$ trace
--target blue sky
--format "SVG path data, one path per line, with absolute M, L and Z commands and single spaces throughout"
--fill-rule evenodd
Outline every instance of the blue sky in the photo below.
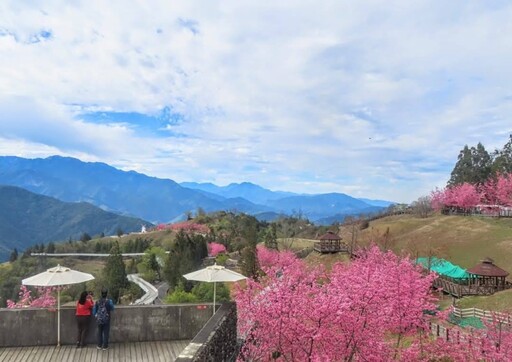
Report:
M 307 193 L 342 192 L 355 196 L 409 202 L 446 183 L 461 148 L 481 141 L 490 151 L 503 146 L 512 130 L 512 71 L 512 3 L 505 1 L 281 1 L 273 3 L 257 1 L 170 1 L 135 2 L 63 1 L 34 2 L 1 1 L 0 12 L 0 154 L 33 158 L 57 154 L 80 158 L 85 161 L 102 161 L 123 169 L 179 181 L 213 182 L 220 185 L 247 180 L 271 189 Z

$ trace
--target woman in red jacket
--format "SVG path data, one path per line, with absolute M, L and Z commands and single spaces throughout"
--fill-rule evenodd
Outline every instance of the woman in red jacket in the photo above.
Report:
M 76 316 L 78 328 L 78 334 L 76 346 L 77 348 L 84 347 L 86 339 L 87 333 L 87 329 L 90 322 L 91 312 L 94 305 L 92 298 L 93 297 L 84 290 L 81 294 L 76 306 Z

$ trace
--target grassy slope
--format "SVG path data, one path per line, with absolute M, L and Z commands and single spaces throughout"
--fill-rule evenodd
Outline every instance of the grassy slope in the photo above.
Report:
M 325 266 L 329 271 L 335 263 L 340 262 L 348 262 L 349 258 L 348 254 L 342 253 L 326 254 L 322 254 L 315 252 L 311 252 L 305 259 L 306 263 L 313 265 L 317 265 L 321 264 Z M 278 243 L 279 250 L 287 250 L 298 251 L 307 248 L 313 248 L 315 240 L 310 239 L 294 238 L 279 238 Z
M 395 251 L 409 253 L 414 256 L 425 256 L 428 249 L 437 249 L 441 257 L 445 258 L 465 268 L 469 268 L 477 264 L 486 256 L 493 258 L 497 265 L 512 274 L 512 219 L 495 219 L 487 218 L 437 215 L 424 219 L 418 218 L 408 215 L 401 215 L 376 220 L 371 223 L 369 228 L 361 232 L 359 236 L 360 242 L 364 244 L 376 239 L 389 227 L 392 247 Z M 466 297 L 458 301 L 458 305 L 463 308 L 474 307 L 491 310 L 512 310 L 512 290 L 501 292 L 489 297 Z M 346 237 L 350 237 L 347 232 Z
M 407 252 L 413 255 L 425 255 L 428 249 L 435 248 L 439 250 L 440 256 L 448 259 L 454 263 L 466 268 L 470 268 L 480 262 L 486 256 L 493 258 L 498 266 L 512 273 L 512 219 L 499 219 L 438 215 L 424 219 L 418 218 L 408 215 L 400 215 L 376 220 L 371 223 L 369 228 L 361 232 L 360 239 L 362 243 L 366 243 L 370 240 L 378 238 L 389 227 L 393 250 L 400 252 Z

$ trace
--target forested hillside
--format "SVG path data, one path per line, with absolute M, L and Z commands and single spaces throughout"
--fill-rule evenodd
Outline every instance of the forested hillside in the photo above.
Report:
M 139 231 L 142 224 L 149 225 L 149 223 L 141 219 L 117 215 L 103 210 L 88 203 L 71 203 L 63 202 L 53 198 L 36 194 L 20 188 L 11 186 L 0 186 L 0 242 L 0 261 L 6 261 L 14 247 L 20 252 L 26 248 L 35 244 L 59 241 L 66 241 L 70 239 L 77 240 L 85 233 L 91 236 L 103 234 L 108 235 L 116 234 L 120 229 L 124 232 Z

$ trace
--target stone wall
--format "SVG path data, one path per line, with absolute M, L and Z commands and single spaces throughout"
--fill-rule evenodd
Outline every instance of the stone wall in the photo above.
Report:
M 235 303 L 224 303 L 215 314 L 188 345 L 175 362 L 205 362 L 209 361 L 213 362 L 228 361 L 234 360 L 238 352 L 237 347 L 237 316 Z
M 111 319 L 110 342 L 129 342 L 148 341 L 193 339 L 208 321 L 212 314 L 212 304 L 181 304 L 175 305 L 121 306 L 116 306 Z M 57 313 L 55 309 L 0 309 L 0 347 L 18 346 L 51 345 L 57 344 Z M 61 344 L 76 344 L 77 326 L 73 308 L 66 307 L 61 309 Z M 91 318 L 87 342 L 94 345 L 96 339 L 96 322 Z

